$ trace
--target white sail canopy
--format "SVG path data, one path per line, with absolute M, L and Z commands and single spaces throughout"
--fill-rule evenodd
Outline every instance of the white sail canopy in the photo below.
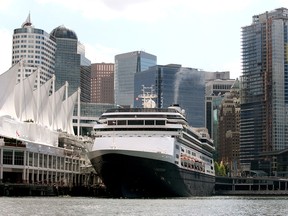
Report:
M 20 63 L 16 64 L 4 73 L 0 75 L 0 136 L 11 137 L 38 143 L 56 146 L 58 145 L 58 134 L 57 130 L 61 130 L 70 134 L 74 134 L 72 122 L 73 110 L 78 96 L 77 91 L 68 98 L 66 94 L 66 99 L 63 101 L 65 90 L 67 95 L 68 90 L 66 85 L 62 86 L 58 91 L 51 93 L 52 89 L 54 92 L 55 80 L 56 79 L 52 78 L 42 85 L 38 84 L 35 90 L 35 85 L 36 75 L 41 73 L 34 72 L 28 77 L 22 80 L 17 84 L 17 75 L 20 68 Z M 53 81 L 53 89 L 51 87 Z
M 17 117 L 21 120 L 27 121 L 28 120 L 34 120 L 33 109 L 34 100 L 33 96 L 34 95 L 30 93 L 33 91 L 36 78 L 37 72 L 35 71 L 28 77 L 22 81 L 19 82 L 15 87 L 15 95 L 16 93 L 15 102 L 15 106 Z
M 55 92 L 53 96 L 52 94 L 49 98 L 50 103 L 53 104 L 53 97 L 55 101 L 54 110 L 54 112 L 52 114 L 53 121 L 53 125 L 52 126 L 54 130 L 56 130 L 62 128 L 62 122 L 61 117 L 62 113 L 61 108 L 62 110 L 62 102 L 63 100 L 66 87 L 66 85 L 63 85 L 60 89 Z
M 36 104 L 37 108 L 35 109 L 37 110 L 36 115 L 36 122 L 43 125 L 50 126 L 49 123 L 49 112 L 52 112 L 51 106 L 49 106 L 49 93 L 51 89 L 51 85 L 53 80 L 53 78 L 52 78 L 49 80 L 40 87 L 33 92 L 34 98 L 36 98 L 37 103 Z
M 20 63 L 19 63 L 17 64 L 16 64 L 7 71 L 0 75 L 0 116 L 3 115 L 9 115 L 13 117 L 16 117 L 14 99 L 15 90 L 15 86 L 17 81 L 17 77 L 18 71 L 20 67 Z

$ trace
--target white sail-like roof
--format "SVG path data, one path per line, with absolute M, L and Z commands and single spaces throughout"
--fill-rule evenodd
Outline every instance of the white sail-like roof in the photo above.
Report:
M 55 82 L 52 89 L 51 86 L 54 78 L 52 78 L 42 85 L 38 84 L 36 89 L 34 89 L 37 72 L 32 73 L 30 76 L 16 84 L 18 72 L 19 68 L 23 73 L 23 69 L 19 62 L 4 73 L 0 75 L 0 136 L 15 138 L 20 140 L 33 142 L 41 144 L 57 146 L 58 144 L 58 137 L 59 135 L 57 131 L 59 129 L 70 134 L 74 134 L 72 122 L 73 111 L 78 94 L 77 91 L 72 95 L 63 101 L 64 94 L 68 87 L 64 85 L 60 89 L 49 96 L 49 92 L 54 91 Z
M 48 122 L 49 122 L 48 117 L 48 112 L 49 112 L 53 111 L 50 109 L 49 111 L 48 106 L 49 91 L 51 90 L 51 83 L 52 85 L 53 78 L 52 78 L 47 81 L 47 82 L 40 86 L 41 87 L 32 92 L 34 93 L 33 94 L 34 99 L 36 102 L 36 118 L 35 118 L 37 123 L 48 126 L 49 125 Z
M 61 113 L 62 106 L 62 102 L 63 100 L 66 87 L 66 85 L 63 85 L 60 89 L 55 92 L 53 96 L 52 94 L 49 98 L 50 103 L 53 104 L 53 98 L 55 98 L 55 102 L 54 111 L 52 114 L 53 122 L 52 128 L 55 130 L 62 128 L 62 123 L 61 119 L 62 111 Z
M 36 70 L 28 77 L 18 83 L 15 87 L 15 96 L 16 94 L 15 101 L 15 108 L 17 116 L 20 120 L 26 121 L 31 120 L 35 120 L 33 112 L 33 106 L 35 106 L 36 101 L 34 101 L 33 94 L 32 95 L 37 74 Z
M 67 121 L 66 130 L 68 134 L 72 134 L 75 135 L 74 132 L 72 123 L 73 113 L 74 108 L 78 95 L 78 91 L 75 92 L 67 99 L 68 101 L 67 120 L 65 121 Z M 66 101 L 62 102 L 65 104 Z
M 61 118 L 58 118 L 58 129 L 62 129 L 61 130 L 74 135 L 73 127 L 72 123 L 73 111 L 77 98 L 78 94 L 78 91 L 75 91 L 73 94 L 62 102 L 61 111 Z
M 7 71 L 0 75 L 0 116 L 3 115 L 8 115 L 14 117 L 16 117 L 15 106 L 14 102 L 15 86 L 17 81 L 17 77 L 18 71 L 20 67 L 20 63 L 19 63 L 17 64 L 16 64 Z

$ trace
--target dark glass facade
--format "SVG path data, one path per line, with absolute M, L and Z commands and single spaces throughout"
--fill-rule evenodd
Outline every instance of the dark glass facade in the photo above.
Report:
M 141 107 L 142 100 L 138 96 L 142 91 L 142 84 L 146 87 L 153 86 L 156 94 L 157 94 L 157 108 L 166 108 L 173 104 L 179 104 L 181 108 L 185 110 L 187 119 L 190 125 L 194 127 L 205 127 L 205 72 L 190 68 L 185 68 L 180 65 L 170 65 L 162 66 L 158 65 L 158 66 L 151 67 L 147 70 L 135 74 L 135 84 L 134 107 Z
M 157 61 L 157 57 L 153 55 L 146 53 L 142 51 L 137 51 L 116 55 L 115 57 L 114 80 L 114 84 L 115 104 L 126 106 L 133 106 L 134 100 L 134 74 L 147 69 L 152 66 L 156 65 Z
M 56 53 L 55 67 L 56 83 L 56 89 L 60 88 L 67 81 L 69 85 L 68 91 L 71 96 L 80 86 L 81 92 L 80 100 L 83 102 L 89 102 L 90 100 L 91 89 L 90 85 L 91 75 L 91 70 L 90 61 L 83 57 L 83 53 L 79 54 L 78 49 L 79 43 L 76 35 L 73 31 L 66 28 L 61 26 L 53 30 L 51 33 L 56 39 L 57 46 Z

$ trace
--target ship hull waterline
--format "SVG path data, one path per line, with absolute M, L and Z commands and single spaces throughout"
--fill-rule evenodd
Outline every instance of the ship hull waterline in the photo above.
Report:
M 108 153 L 106 154 L 101 154 L 96 157 L 90 159 L 91 162 L 96 171 L 100 176 L 107 189 L 107 191 L 111 197 L 140 198 L 179 197 L 202 196 L 209 196 L 213 194 L 215 183 L 215 177 L 202 173 L 191 170 L 181 169 L 176 165 L 169 162 L 146 158 L 127 155 L 114 153 Z

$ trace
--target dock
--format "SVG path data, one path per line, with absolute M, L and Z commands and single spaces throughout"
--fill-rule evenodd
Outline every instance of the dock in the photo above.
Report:
M 284 178 L 274 177 L 223 177 L 217 176 L 215 183 L 215 191 L 214 195 L 288 195 L 288 179 Z

